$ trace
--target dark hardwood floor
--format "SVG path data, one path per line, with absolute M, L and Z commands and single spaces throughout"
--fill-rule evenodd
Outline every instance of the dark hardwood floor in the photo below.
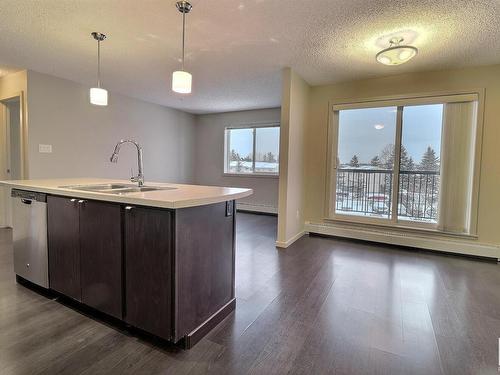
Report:
M 15 283 L 12 267 L 11 232 L 0 229 L 0 374 L 7 374 L 342 374 L 498 374 L 498 339 L 500 335 L 500 266 L 494 263 L 342 240 L 305 236 L 285 251 L 274 249 L 276 218 L 240 213 L 237 219 L 236 310 L 189 352 L 170 346 L 160 346 L 100 320 L 92 319 L 75 310 Z

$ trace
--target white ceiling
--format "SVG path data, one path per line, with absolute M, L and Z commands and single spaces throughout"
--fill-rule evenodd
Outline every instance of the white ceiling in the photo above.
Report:
M 102 45 L 102 63 L 103 85 L 112 91 L 196 113 L 217 112 L 280 106 L 281 68 L 289 65 L 312 85 L 317 85 L 403 72 L 500 63 L 500 0 L 271 0 L 192 0 L 193 10 L 187 19 L 187 54 L 186 69 L 193 73 L 193 94 L 185 96 L 172 93 L 170 89 L 170 73 L 179 67 L 181 26 L 181 17 L 171 0 L 2 0 L 0 7 L 0 65 L 31 69 L 92 85 L 95 79 L 96 43 L 90 36 L 91 31 L 105 32 L 109 37 Z M 410 63 L 397 67 L 382 66 L 375 61 L 375 54 L 387 45 L 387 41 L 393 35 L 405 35 L 407 42 L 419 47 L 420 53 Z

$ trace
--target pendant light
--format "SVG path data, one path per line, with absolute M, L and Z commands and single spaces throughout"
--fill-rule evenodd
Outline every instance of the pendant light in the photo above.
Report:
M 106 35 L 102 33 L 96 32 L 92 32 L 91 34 L 93 38 L 97 41 L 98 45 L 97 54 L 97 87 L 91 88 L 90 91 L 90 103 L 95 105 L 102 106 L 108 106 L 108 93 L 106 89 L 101 88 L 100 72 L 100 43 L 106 39 Z
M 182 65 L 181 70 L 174 71 L 172 75 L 172 91 L 183 94 L 187 94 L 191 93 L 192 79 L 192 75 L 184 69 L 185 55 L 185 18 L 187 13 L 189 13 L 192 8 L 192 6 L 189 2 L 185 1 L 179 1 L 176 3 L 176 7 L 182 14 L 183 20 L 182 43 Z
M 389 47 L 377 53 L 376 58 L 377 61 L 385 65 L 391 65 L 389 66 L 399 65 L 407 62 L 415 56 L 417 55 L 418 51 L 416 47 L 400 44 L 405 40 L 401 37 L 391 38 Z

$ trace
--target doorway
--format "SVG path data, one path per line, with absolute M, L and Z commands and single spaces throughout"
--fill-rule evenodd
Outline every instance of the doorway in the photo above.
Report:
M 22 114 L 22 105 L 21 96 L 14 96 L 0 101 L 0 180 L 15 180 L 24 178 L 23 167 L 23 137 Z M 2 188 L 0 196 L 0 227 L 10 227 L 12 224 L 12 215 L 10 201 L 10 188 Z

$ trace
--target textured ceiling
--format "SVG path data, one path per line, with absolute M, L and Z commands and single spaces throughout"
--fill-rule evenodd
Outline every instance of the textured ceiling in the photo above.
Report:
M 306 0 L 192 0 L 194 7 L 187 19 L 187 52 L 186 67 L 193 75 L 193 94 L 185 96 L 172 93 L 170 89 L 170 73 L 179 67 L 181 18 L 172 1 L 140 0 L 0 0 L 0 65 L 31 69 L 91 85 L 94 81 L 96 45 L 89 35 L 93 31 L 100 31 L 109 35 L 102 47 L 102 83 L 108 90 L 196 113 L 204 113 L 280 106 L 281 68 L 289 65 L 311 84 L 316 85 L 404 72 L 500 63 L 500 1 L 494 0 Z M 376 63 L 374 55 L 395 35 L 403 35 L 408 42 L 418 47 L 421 52 L 410 63 L 397 67 L 388 67 Z

